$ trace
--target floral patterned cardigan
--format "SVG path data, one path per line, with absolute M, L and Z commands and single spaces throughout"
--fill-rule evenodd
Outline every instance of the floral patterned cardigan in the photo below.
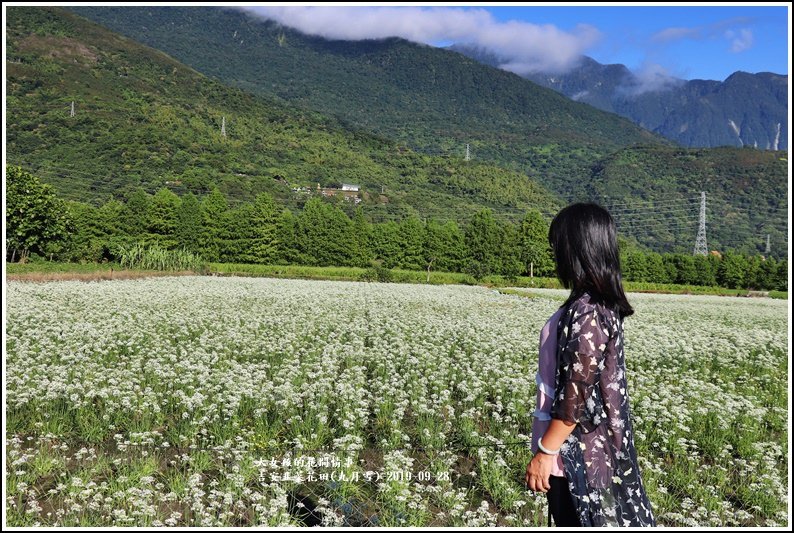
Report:
M 627 387 L 623 346 L 623 321 L 616 312 L 596 301 L 586 291 L 563 312 L 557 326 L 557 367 L 554 399 L 550 417 L 578 424 L 562 445 L 560 453 L 570 491 L 583 526 L 657 526 L 642 481 L 636 455 Z

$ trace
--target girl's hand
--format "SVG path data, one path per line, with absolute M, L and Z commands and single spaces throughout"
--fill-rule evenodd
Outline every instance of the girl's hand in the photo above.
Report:
M 527 466 L 526 471 L 525 481 L 529 489 L 538 492 L 546 493 L 550 488 L 549 479 L 555 457 L 538 451 Z

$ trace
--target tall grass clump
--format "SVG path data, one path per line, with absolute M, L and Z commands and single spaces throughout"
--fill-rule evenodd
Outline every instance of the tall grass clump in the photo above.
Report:
M 157 245 L 146 246 L 140 243 L 135 243 L 128 246 L 120 246 L 117 253 L 120 265 L 124 268 L 133 268 L 147 270 L 170 271 L 177 271 L 188 270 L 198 272 L 204 272 L 207 268 L 206 262 L 197 254 L 184 249 L 167 250 Z

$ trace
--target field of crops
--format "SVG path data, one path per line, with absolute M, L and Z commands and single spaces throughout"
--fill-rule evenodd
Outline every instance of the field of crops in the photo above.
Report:
M 186 276 L 98 282 L 7 283 L 6 509 L 8 525 L 277 525 L 296 524 L 353 525 L 538 526 L 546 524 L 546 499 L 523 488 L 534 403 L 539 328 L 561 303 L 563 291 L 533 289 L 530 295 L 501 294 L 483 287 Z M 627 376 L 642 476 L 660 525 L 785 525 L 787 521 L 788 473 L 787 301 L 726 297 L 630 294 L 636 313 L 625 321 Z

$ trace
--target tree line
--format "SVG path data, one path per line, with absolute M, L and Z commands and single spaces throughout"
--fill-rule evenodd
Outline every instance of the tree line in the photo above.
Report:
M 359 205 L 351 218 L 342 209 L 318 197 L 309 197 L 298 213 L 282 207 L 267 193 L 258 194 L 253 201 L 232 206 L 217 187 L 200 199 L 191 192 L 180 196 L 164 188 L 151 195 L 140 189 L 129 195 L 126 201 L 110 200 L 100 206 L 60 200 L 50 187 L 19 167 L 7 168 L 7 261 L 26 261 L 32 255 L 52 260 L 83 262 L 117 261 L 120 248 L 134 244 L 192 252 L 211 262 L 369 267 L 376 264 L 384 268 L 468 273 L 478 280 L 487 275 L 554 277 L 554 263 L 547 237 L 549 224 L 538 211 L 530 208 L 518 223 L 498 221 L 490 209 L 480 209 L 462 226 L 455 221 L 423 220 L 411 215 L 397 222 L 370 223 Z M 630 247 L 620 238 L 623 279 L 633 281 L 759 289 L 787 290 L 787 262 L 733 253 L 703 256 L 648 252 Z

